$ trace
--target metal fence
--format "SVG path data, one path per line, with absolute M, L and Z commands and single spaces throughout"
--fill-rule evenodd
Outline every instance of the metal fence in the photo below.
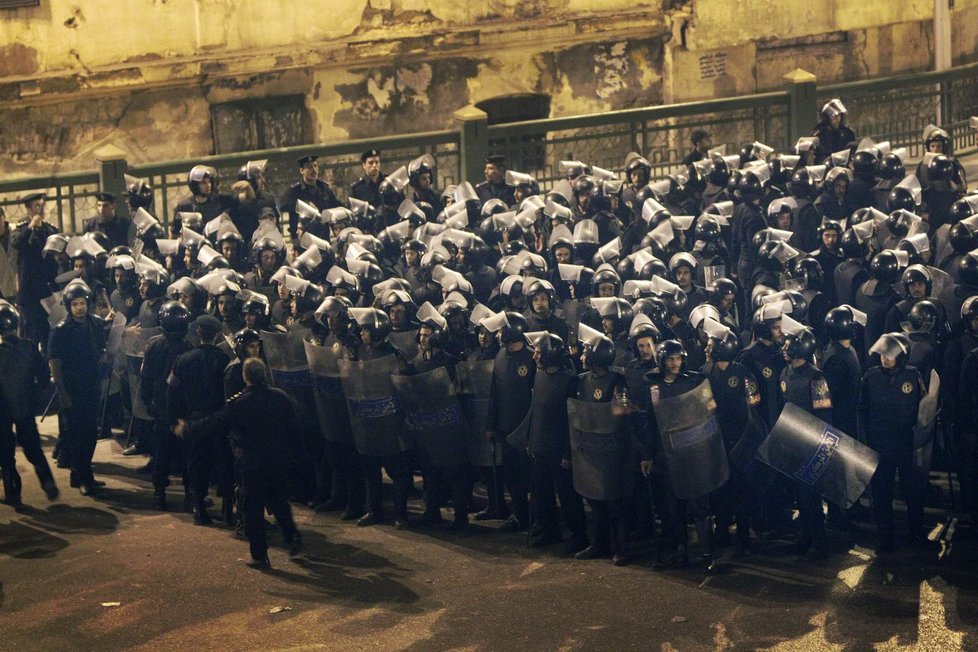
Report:
M 558 167 L 561 160 L 579 160 L 610 170 L 621 170 L 628 151 L 638 151 L 651 162 L 654 176 L 663 176 L 677 170 L 691 147 L 690 136 L 695 129 L 710 130 L 715 145 L 725 144 L 737 151 L 742 144 L 758 140 L 778 149 L 787 147 L 788 94 L 784 91 L 737 98 L 661 106 L 586 116 L 521 122 L 489 127 L 489 151 L 506 156 L 510 168 L 533 175 L 543 188 L 548 188 L 561 177 Z
M 923 156 L 921 134 L 927 123 L 941 124 L 952 136 L 958 155 L 976 152 L 976 131 L 969 126 L 968 117 L 978 114 L 978 62 L 939 72 L 930 72 L 815 87 L 804 101 L 796 101 L 792 87 L 780 92 L 569 117 L 495 125 L 469 131 L 460 129 L 204 157 L 131 167 L 128 173 L 149 179 L 155 193 L 154 214 L 166 222 L 180 198 L 189 194 L 185 184 L 188 169 L 197 164 L 213 165 L 219 172 L 223 191 L 235 181 L 238 167 L 249 160 L 269 159 L 268 190 L 277 198 L 297 179 L 296 157 L 311 154 L 319 155 L 323 176 L 343 199 L 349 186 L 361 175 L 359 153 L 374 146 L 382 152 L 385 170 L 390 171 L 422 154 L 431 153 L 437 161 L 437 187 L 442 188 L 461 179 L 479 180 L 484 152 L 506 155 L 511 169 L 534 175 L 544 189 L 560 178 L 558 167 L 560 160 L 580 160 L 611 170 L 620 170 L 628 151 L 642 152 L 653 165 L 653 175 L 659 177 L 676 171 L 690 146 L 690 133 L 699 127 L 711 131 L 715 145 L 726 144 L 731 153 L 756 140 L 782 150 L 792 145 L 790 131 L 814 125 L 820 105 L 830 97 L 840 97 L 848 108 L 850 120 L 857 134 L 909 148 L 911 159 Z M 46 191 L 49 198 L 49 220 L 65 231 L 79 230 L 83 220 L 96 214 L 94 195 L 105 180 L 95 171 L 0 182 L 0 207 L 7 208 L 7 219 L 15 222 L 26 215 L 19 198 L 29 191 Z M 479 142 L 465 142 L 470 132 Z

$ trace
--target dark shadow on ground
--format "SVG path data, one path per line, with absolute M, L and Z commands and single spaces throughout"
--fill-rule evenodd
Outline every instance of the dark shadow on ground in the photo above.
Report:
M 0 524 L 0 554 L 20 559 L 45 559 L 55 557 L 57 553 L 68 547 L 69 541 L 19 521 L 15 521 L 7 524 Z

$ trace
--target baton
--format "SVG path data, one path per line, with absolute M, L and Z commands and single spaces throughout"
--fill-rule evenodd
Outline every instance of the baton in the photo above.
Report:
M 52 391 L 52 394 L 41 416 L 40 421 L 42 423 L 48 414 L 54 399 L 57 393 L 56 391 Z

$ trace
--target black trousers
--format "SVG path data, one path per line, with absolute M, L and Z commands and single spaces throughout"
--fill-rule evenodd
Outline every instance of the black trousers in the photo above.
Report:
M 522 526 L 526 527 L 530 526 L 529 519 L 528 482 L 529 470 L 529 459 L 526 454 L 518 450 L 507 443 L 501 442 L 497 446 L 502 446 L 503 456 L 502 476 L 505 487 L 509 491 L 513 514 Z
M 70 468 L 70 480 L 72 487 L 91 483 L 94 479 L 92 471 L 92 461 L 96 447 L 98 432 L 98 398 L 94 395 L 81 397 L 72 396 L 72 407 L 62 410 L 61 431 L 62 446 L 61 455 L 66 454 Z
M 15 446 L 19 443 L 27 460 L 31 463 L 42 486 L 54 483 L 52 472 L 41 447 L 39 434 L 34 419 L 30 417 L 13 422 L 0 422 L 0 467 L 6 500 L 14 505 L 20 502 L 22 482 L 16 467 L 15 454 Z
M 216 472 L 221 495 L 227 504 L 231 503 L 233 495 L 233 485 L 234 481 L 232 461 L 229 443 L 222 433 L 208 424 L 193 424 L 187 437 L 188 455 L 187 473 L 194 498 L 195 510 L 203 511 L 212 472 Z
M 754 510 L 755 497 L 752 487 L 741 469 L 735 465 L 731 463 L 729 480 L 714 494 L 714 501 L 717 520 L 717 532 L 725 532 L 734 521 L 737 527 L 736 532 L 739 543 L 743 545 L 749 543 L 750 537 L 751 515 Z
M 894 537 L 893 505 L 895 480 L 899 477 L 899 487 L 906 501 L 910 538 L 920 537 L 922 533 L 924 488 L 919 481 L 914 481 L 912 449 L 900 454 L 881 454 L 876 472 L 871 482 L 874 516 L 881 541 L 892 544 Z
M 627 515 L 627 500 L 605 501 L 589 499 L 586 500 L 591 509 L 593 534 L 592 539 L 592 546 L 604 550 L 624 552 L 626 545 L 625 539 Z
M 410 469 L 405 452 L 381 456 L 365 455 L 360 456 L 361 466 L 366 480 L 367 496 L 369 512 L 379 519 L 383 519 L 383 481 L 382 470 L 393 480 L 394 505 L 395 519 L 403 520 L 407 518 L 407 504 L 408 492 L 412 482 Z
M 329 467 L 331 479 L 331 499 L 336 505 L 345 507 L 352 512 L 362 513 L 364 509 L 365 497 L 365 482 L 359 456 L 353 444 L 337 442 L 326 440 L 321 465 Z
M 170 484 L 169 477 L 173 468 L 179 468 L 185 492 L 189 493 L 191 487 L 187 474 L 187 462 L 186 458 L 184 440 L 175 436 L 169 429 L 162 418 L 153 422 L 155 448 L 153 472 L 153 484 L 155 489 L 162 490 Z
M 665 484 L 661 503 L 662 537 L 665 545 L 673 547 L 685 546 L 688 540 L 687 523 L 688 516 L 696 522 L 702 522 L 711 518 L 712 514 L 710 503 L 710 495 L 707 494 L 690 499 L 682 499 L 678 498 L 668 480 L 668 476 L 664 474 Z
M 240 497 L 244 517 L 245 533 L 249 540 L 250 552 L 253 559 L 262 559 L 266 557 L 268 548 L 264 517 L 264 511 L 266 507 L 273 515 L 287 542 L 292 542 L 298 533 L 287 498 L 288 488 L 288 470 L 249 465 L 240 459 L 236 465 L 236 474 L 240 481 Z
M 47 314 L 39 301 L 28 301 L 28 305 L 19 305 L 18 310 L 21 316 L 21 336 L 40 346 L 41 353 L 46 356 L 47 347 L 50 331 L 50 326 Z
M 544 531 L 559 532 L 560 528 L 557 505 L 559 499 L 560 511 L 574 538 L 580 540 L 586 540 L 586 517 L 581 496 L 574 491 L 571 470 L 562 468 L 560 456 L 550 456 L 534 455 L 531 460 L 533 515 L 536 522 L 543 526 Z
M 471 474 L 467 465 L 459 465 L 440 467 L 426 465 L 422 470 L 426 512 L 435 514 L 439 512 L 443 497 L 450 494 L 452 499 L 455 522 L 462 522 L 467 520 L 472 489 Z

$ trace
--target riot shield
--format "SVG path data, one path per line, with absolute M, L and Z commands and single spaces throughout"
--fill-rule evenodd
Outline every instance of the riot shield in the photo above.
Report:
M 582 301 L 571 299 L 565 299 L 560 306 L 560 315 L 567 324 L 570 333 L 576 333 L 582 317 L 587 308 Z
M 416 357 L 419 351 L 417 341 L 416 341 L 418 330 L 413 330 L 398 332 L 391 332 L 388 337 L 388 341 L 403 354 L 406 360 L 411 361 Z
M 375 360 L 363 361 L 338 360 L 337 364 L 344 393 L 346 395 L 351 427 L 357 450 L 360 454 L 378 456 L 394 454 L 410 448 L 409 442 L 403 436 L 403 417 L 395 396 L 391 377 L 398 369 L 396 356 L 390 355 Z
M 302 334 L 298 332 L 277 333 L 271 332 L 262 332 L 262 342 L 267 362 L 272 374 L 275 385 L 286 392 L 292 393 L 293 389 L 310 386 L 310 374 Z
M 415 435 L 423 460 L 433 466 L 442 467 L 460 465 L 468 460 L 470 445 L 462 410 L 453 385 L 446 369 L 440 367 L 419 375 L 395 375 L 391 377 L 397 400 L 404 410 L 407 423 Z
M 928 393 L 921 400 L 918 407 L 917 421 L 914 428 L 914 452 L 913 461 L 915 478 L 918 484 L 926 484 L 929 474 L 931 465 L 939 400 L 940 384 L 940 378 L 935 369 L 931 371 Z
M 720 278 L 725 278 L 727 274 L 726 265 L 722 263 L 704 266 L 702 267 L 702 286 L 709 288 L 713 282 Z
M 875 451 L 791 403 L 787 403 L 769 435 L 757 451 L 757 457 L 772 468 L 812 489 L 824 498 L 846 509 L 856 502 L 866 489 L 877 467 L 879 456 Z
M 505 435 L 505 442 L 522 454 L 526 454 L 528 449 L 528 441 L 529 425 L 532 412 L 532 409 L 528 409 L 526 414 L 517 427 L 512 432 Z
M 478 466 L 502 466 L 502 446 L 495 446 L 495 458 L 493 454 L 493 447 L 488 441 L 486 436 L 489 408 L 489 397 L 494 363 L 493 359 L 483 361 L 465 361 L 458 363 L 456 370 L 462 407 L 472 437 L 470 454 L 472 463 Z
M 146 328 L 132 327 L 124 330 L 122 335 L 121 348 L 122 355 L 117 358 L 120 362 L 124 362 L 129 387 L 133 417 L 142 420 L 152 420 L 153 418 L 148 412 L 148 408 L 140 398 L 140 374 L 143 358 L 147 347 L 151 339 L 164 333 L 161 327 Z
M 626 498 L 631 493 L 634 474 L 630 468 L 635 462 L 627 429 L 622 427 L 624 417 L 613 413 L 613 402 L 586 402 L 570 398 L 567 404 L 570 429 L 570 438 L 574 489 L 583 497 L 596 500 L 618 500 Z
M 343 356 L 343 346 L 338 343 L 328 346 L 319 346 L 312 342 L 306 340 L 304 347 L 309 368 L 315 403 L 321 431 L 326 440 L 340 443 L 353 444 L 353 436 L 345 397 L 340 379 L 338 362 Z
M 676 496 L 681 499 L 689 499 L 705 495 L 719 488 L 729 478 L 729 468 L 725 448 L 715 416 L 715 404 L 709 381 L 704 379 L 697 387 L 681 395 L 657 400 L 653 397 L 652 405 L 658 428 L 671 484 Z

